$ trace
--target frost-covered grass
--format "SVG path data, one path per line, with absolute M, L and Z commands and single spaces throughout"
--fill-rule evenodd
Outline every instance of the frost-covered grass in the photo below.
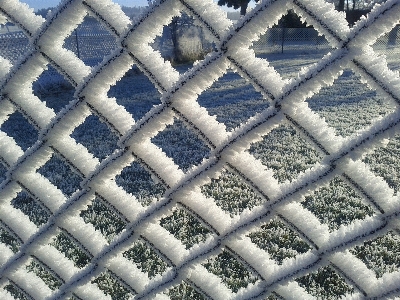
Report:
M 354 293 L 354 288 L 348 285 L 342 277 L 330 266 L 325 267 L 321 268 L 316 272 L 314 272 L 300 278 L 296 279 L 299 285 L 303 287 L 308 293 L 312 295 L 318 299 L 339 299 L 347 295 L 350 295 Z
M 371 124 L 372 120 L 382 117 L 393 110 L 376 92 L 368 89 L 353 72 L 345 70 L 332 87 L 323 88 L 320 93 L 306 100 L 310 108 L 324 118 L 338 135 L 348 136 Z M 273 176 L 279 183 L 290 182 L 320 161 L 323 155 L 299 135 L 295 128 L 288 125 L 281 125 L 262 137 L 261 141 L 252 144 L 247 151 L 273 172 Z M 270 106 L 269 99 L 265 99 L 249 83 L 234 72 L 230 71 L 199 96 L 198 102 L 231 132 L 250 117 Z M 373 214 L 373 210 L 346 180 L 337 177 L 324 187 L 311 191 L 301 203 L 332 231 Z M 228 214 L 233 217 L 266 201 L 235 171 L 227 167 L 200 188 L 202 193 Z M 150 139 L 185 172 L 209 157 L 211 151 L 182 120 L 175 118 L 174 122 Z M 278 265 L 310 250 L 312 246 L 284 222 L 274 219 L 248 234 L 253 243 L 267 252 Z M 112 97 L 139 121 L 153 106 L 160 103 L 160 95 L 148 79 L 134 67 L 107 94 Z M 350 250 L 380 277 L 385 273 L 400 270 L 399 236 L 394 232 L 365 243 Z M 135 197 L 143 207 L 150 206 L 163 197 L 165 189 L 138 160 L 125 168 L 115 178 L 116 184 Z M 233 293 L 256 282 L 259 278 L 227 249 L 219 254 L 202 262 L 203 266 L 218 277 Z M 188 249 L 210 237 L 212 230 L 194 214 L 182 208 L 176 208 L 172 213 L 161 218 L 160 224 Z M 117 147 L 118 138 L 97 116 L 90 116 L 70 135 L 87 148 L 89 152 L 101 160 L 110 155 Z M 354 293 L 354 288 L 348 285 L 332 267 L 328 266 L 295 280 L 308 292 L 319 299 L 336 299 Z M 400 188 L 400 137 L 396 136 L 383 146 L 366 155 L 363 159 L 377 175 L 383 177 L 396 194 Z M 85 221 L 102 233 L 109 242 L 125 228 L 126 221 L 101 199 L 97 198 L 79 214 Z M 147 241 L 139 240 L 122 254 L 151 279 L 166 272 L 170 266 L 158 251 Z M 79 189 L 82 179 L 55 153 L 38 171 L 66 195 L 70 196 Z M 284 78 L 292 78 L 301 68 L 318 61 L 324 53 L 275 55 L 267 56 L 271 63 Z M 38 133 L 18 111 L 2 125 L 1 129 L 15 138 L 24 151 L 36 141 Z M 74 89 L 68 83 L 51 88 L 34 84 L 34 93 L 57 113 L 73 98 Z M 11 204 L 25 214 L 37 227 L 45 224 L 50 216 L 49 211 L 25 192 L 20 192 Z M 61 232 L 50 242 L 80 269 L 89 263 L 91 258 L 68 234 Z M 132 293 L 112 273 L 105 272 L 91 281 L 113 299 L 127 299 Z M 206 299 L 190 282 L 183 282 L 164 292 L 172 299 Z M 40 277 L 54 290 L 62 283 L 41 264 L 34 261 L 27 268 Z M 0 242 L 7 244 L 12 251 L 17 252 L 21 243 L 0 223 Z M 12 283 L 4 287 L 17 298 L 24 299 L 23 293 Z M 6 169 L 0 166 L 0 175 L 4 179 Z M 275 293 L 267 299 L 279 299 Z M 188 67 L 179 66 L 180 73 Z
M 81 211 L 80 215 L 86 223 L 91 223 L 95 229 L 100 231 L 109 242 L 124 229 L 126 225 L 126 221 L 121 218 L 116 212 L 106 205 L 103 201 L 97 198 L 92 202 L 92 204 L 88 206 L 86 210 Z
M 211 233 L 209 229 L 201 224 L 201 222 L 185 210 L 181 209 L 177 209 L 170 215 L 161 219 L 159 224 L 166 229 L 184 244 L 187 250 L 192 247 L 192 246 L 201 242 L 204 242 Z
M 116 183 L 120 186 L 127 192 L 134 195 L 139 202 L 144 206 L 148 205 L 154 200 L 159 200 L 165 192 L 165 187 L 161 183 L 153 181 L 151 174 L 138 162 L 134 161 L 131 165 L 123 169 L 121 173 L 116 176 Z
M 322 155 L 297 134 L 295 129 L 290 126 L 281 125 L 277 128 L 272 130 L 269 134 L 263 137 L 262 141 L 252 144 L 249 150 L 251 154 L 262 162 L 266 166 L 274 171 L 274 177 L 281 183 L 285 182 L 286 180 L 291 181 L 297 177 L 301 173 L 315 165 L 321 159 Z
M 363 219 L 368 216 L 372 216 L 374 212 L 372 208 L 362 202 L 362 198 L 347 184 L 340 177 L 335 177 L 329 184 L 327 187 L 322 187 L 311 194 L 306 196 L 302 204 L 306 208 L 316 215 L 321 222 L 327 224 L 331 231 L 337 229 L 342 225 L 347 225 L 358 219 Z
M 168 290 L 168 291 L 164 293 L 167 294 L 171 300 L 182 300 L 180 299 L 200 300 L 207 299 L 200 293 L 187 283 L 186 282 L 182 282 L 182 283 Z
M 112 300 L 125 300 L 129 299 L 132 295 L 129 290 L 128 288 L 121 284 L 115 276 L 109 272 L 104 272 L 99 275 L 99 276 L 95 278 L 92 282 L 98 285 L 99 289 L 101 289 L 105 294 L 110 296 Z
M 86 252 L 82 250 L 78 244 L 74 241 L 65 233 L 61 232 L 54 238 L 51 244 L 68 258 L 73 261 L 75 266 L 81 268 L 85 266 L 90 262 L 91 258 Z
M 203 265 L 207 270 L 220 278 L 225 285 L 231 289 L 235 293 L 241 288 L 246 288 L 249 284 L 254 283 L 258 280 L 258 277 L 254 275 L 247 269 L 243 263 L 239 261 L 230 253 L 226 250 L 224 250 L 215 257 L 207 260 Z
M 381 277 L 386 273 L 390 273 L 399 270 L 400 266 L 400 238 L 398 234 L 394 232 L 388 232 L 387 234 L 366 242 L 363 245 L 357 246 L 349 251 L 360 259 L 366 264 L 368 268 L 372 269 L 375 273 L 377 278 Z
M 277 220 L 273 220 L 261 226 L 260 230 L 253 232 L 248 235 L 253 243 L 270 254 L 272 258 L 276 260 L 280 265 L 286 259 L 295 257 L 300 254 L 304 253 L 311 249 L 311 247 L 291 229 L 281 221 Z
M 29 271 L 27 272 L 32 272 L 37 276 L 43 280 L 50 289 L 55 290 L 59 288 L 62 284 L 63 283 L 60 278 L 59 278 L 51 271 L 44 265 L 33 259 L 25 268 Z
M 233 217 L 233 216 L 241 213 L 246 208 L 250 209 L 257 205 L 259 205 L 262 201 L 261 197 L 255 193 L 245 181 L 238 175 L 228 170 L 223 170 L 218 178 L 211 179 L 211 183 L 201 186 L 202 193 L 208 198 L 213 198 L 216 204 Z
M 396 135 L 395 137 L 389 140 L 386 146 L 377 148 L 373 152 L 368 154 L 364 157 L 363 161 L 368 164 L 373 172 L 377 175 L 383 177 L 388 184 L 394 191 L 394 195 L 396 195 L 400 189 L 400 135 Z
M 150 279 L 154 277 L 158 274 L 164 273 L 168 267 L 168 265 L 160 256 L 156 251 L 149 246 L 146 242 L 140 240 L 135 243 L 133 247 L 123 253 L 123 256 L 135 263 L 139 269 L 143 272 L 147 274 Z

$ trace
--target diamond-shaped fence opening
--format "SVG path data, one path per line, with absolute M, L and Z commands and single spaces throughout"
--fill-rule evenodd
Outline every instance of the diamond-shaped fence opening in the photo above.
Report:
M 107 157 L 114 152 L 114 150 L 118 148 L 117 144 L 118 140 L 118 136 L 112 131 L 109 128 L 106 124 L 101 121 L 99 117 L 94 115 L 91 115 L 85 119 L 85 120 L 80 126 L 76 127 L 70 137 L 74 138 L 78 144 L 79 143 L 86 147 L 89 152 L 101 160 L 105 159 Z
M 4 16 L 20 27 L 26 37 L 20 47 L 18 37 L 7 44 L 17 48 L 17 58 L 9 56 L 12 66 L 0 63 L 1 127 L 0 159 L 8 178 L 0 187 L 0 299 L 18 298 L 83 299 L 104 295 L 108 299 L 147 299 L 156 296 L 174 299 L 280 299 L 296 295 L 330 299 L 357 297 L 378 298 L 398 296 L 399 286 L 396 280 L 399 268 L 397 150 L 399 87 L 397 43 L 400 0 L 386 0 L 353 25 L 332 4 L 321 0 L 263 1 L 236 22 L 228 20 L 225 13 L 211 0 L 160 0 L 153 3 L 132 22 L 113 1 L 75 0 L 62 2 L 44 21 L 17 0 L 0 2 L 1 23 Z M 293 29 L 280 26 L 294 12 L 311 28 Z M 279 32 L 274 45 L 257 51 L 258 40 L 266 44 L 272 41 L 274 31 Z M 56 192 L 49 182 L 63 192 L 69 199 L 48 198 Z M 196 49 L 189 60 L 182 59 L 183 49 Z M 171 28 L 176 25 L 178 48 L 174 49 Z M 132 118 L 116 105 L 113 98 L 131 114 Z M 32 91 L 42 102 L 29 95 L 31 85 Z M 18 148 L 3 133 L 15 139 Z M 182 26 L 185 13 L 189 24 Z M 66 84 L 58 78 L 66 78 L 72 85 Z M 88 231 L 99 238 L 86 237 Z M 43 164 L 50 151 L 55 153 Z M 58 74 L 57 80 L 44 80 Z M 76 105 L 67 106 L 74 97 Z M 47 65 L 49 70 L 39 73 Z
M 239 289 L 248 287 L 249 284 L 254 284 L 259 278 L 251 271 L 240 261 L 232 254 L 226 250 L 223 250 L 220 254 L 208 260 L 203 265 L 209 272 L 219 277 L 224 284 L 231 290 L 236 293 Z
M 158 275 L 162 274 L 169 268 L 169 264 L 163 259 L 159 252 L 151 247 L 145 240 L 139 240 L 134 243 L 133 247 L 124 252 L 123 256 L 134 263 L 141 272 L 146 273 L 149 278 L 151 279 Z
M 28 299 L 29 295 L 27 295 L 24 291 L 24 290 L 19 287 L 14 283 L 8 283 L 4 288 L 4 290 L 8 292 L 14 299 L 24 299 L 22 300 Z
M 23 191 L 18 193 L 16 198 L 11 201 L 11 205 L 15 208 L 18 209 L 28 216 L 31 222 L 35 224 L 36 226 L 40 226 L 46 223 L 51 215 L 49 209 L 42 203 L 39 200 L 32 198 L 27 192 Z
M 282 77 L 287 79 L 294 78 L 302 70 L 307 68 L 313 64 L 317 63 L 327 54 L 334 50 L 325 37 L 318 32 L 313 26 L 303 22 L 293 10 L 289 10 L 288 13 L 280 18 L 276 25 L 266 31 L 258 40 L 253 42 L 252 47 L 257 57 L 267 60 Z
M 373 152 L 366 154 L 363 160 L 370 168 L 376 175 L 382 177 L 386 181 L 390 188 L 394 189 L 394 195 L 398 195 L 397 194 L 400 188 L 400 180 L 398 171 L 400 167 L 399 157 L 400 145 L 400 136 L 396 135 L 388 141 L 386 146 L 379 147 L 373 150 Z
M 199 300 L 208 299 L 204 295 L 186 282 L 185 281 L 170 289 L 166 292 L 165 293 L 170 299 L 174 300 L 183 299 L 188 299 Z
M 400 270 L 400 261 L 399 257 L 400 251 L 400 238 L 397 232 L 390 231 L 384 235 L 378 237 L 372 240 L 364 242 L 364 244 L 357 246 L 350 250 L 351 253 L 364 262 L 364 263 L 369 269 L 373 270 L 377 278 L 381 277 L 386 273 L 391 273 Z
M 184 73 L 193 67 L 193 63 L 199 60 L 203 60 L 206 55 L 214 50 L 214 41 L 205 28 L 196 23 L 196 18 L 192 16 L 184 11 L 181 11 L 179 16 L 174 16 L 169 24 L 163 27 L 162 32 L 155 39 L 151 45 L 154 50 L 158 51 L 165 60 L 170 62 L 175 69 L 180 73 Z
M 46 104 L 46 106 L 53 109 L 55 113 L 57 113 L 66 106 L 67 106 L 69 102 L 73 100 L 75 89 L 70 82 L 69 82 L 50 65 L 48 67 L 39 77 L 33 84 L 33 94 Z
M 5 122 L 1 125 L 0 129 L 8 135 L 12 137 L 19 146 L 25 151 L 35 143 L 38 137 L 38 131 L 27 119 L 21 112 L 17 111 L 11 114 Z
M 31 257 L 31 259 L 30 263 L 26 266 L 26 270 L 33 273 L 38 277 L 52 290 L 58 289 L 63 283 L 63 280 L 57 275 L 45 264 L 34 257 Z
M 96 230 L 100 231 L 102 235 L 106 238 L 108 242 L 111 242 L 115 236 L 122 232 L 122 231 L 126 226 L 127 220 L 117 211 L 108 203 L 103 199 L 97 196 L 88 207 L 80 212 L 80 217 L 82 217 L 85 223 L 89 223 L 93 225 Z
M 81 268 L 85 267 L 90 261 L 92 257 L 91 256 L 86 249 L 84 249 L 80 243 L 75 240 L 68 232 L 62 231 L 56 236 L 55 236 L 50 245 L 54 246 L 58 250 L 65 255 L 68 259 L 72 260 L 76 267 Z
M 117 84 L 111 87 L 108 93 L 108 97 L 115 97 L 118 104 L 123 106 L 133 117 L 136 121 L 140 120 L 152 107 L 161 103 L 160 99 L 161 95 L 154 86 L 149 79 L 136 65 L 133 65 L 131 69 L 117 82 Z
M 280 265 L 286 259 L 295 258 L 297 255 L 305 253 L 312 248 L 295 232 L 281 221 L 279 220 L 274 220 L 262 225 L 259 230 L 252 232 L 248 235 L 252 241 L 254 243 L 260 248 L 268 252 L 275 261 Z
M 124 284 L 119 281 L 115 274 L 111 273 L 110 270 L 102 273 L 91 282 L 97 284 L 100 289 L 106 295 L 110 296 L 112 300 L 117 300 L 121 299 L 122 300 L 129 299 L 133 296 L 131 290 L 127 288 Z
M 270 106 L 270 102 L 264 99 L 262 94 L 256 91 L 252 85 L 236 73 L 230 71 L 222 77 L 211 86 L 208 90 L 203 92 L 198 98 L 198 102 L 201 106 L 205 107 L 210 115 L 215 116 L 217 121 L 225 124 L 227 131 L 232 131 L 241 124 L 246 122 L 249 118 L 262 111 Z
M 201 186 L 201 191 L 206 197 L 214 200 L 217 206 L 218 206 L 232 217 L 241 213 L 246 209 L 251 209 L 256 206 L 261 204 L 264 201 L 260 194 L 253 189 L 245 180 L 243 177 L 228 169 L 223 169 L 218 177 L 219 178 L 212 178 L 210 183 Z
M 315 272 L 313 272 L 305 276 L 296 279 L 297 283 L 302 287 L 310 294 L 315 297 L 319 299 L 336 299 L 351 296 L 354 292 L 354 288 L 348 285 L 344 279 L 330 266 L 326 266 L 319 269 Z
M 171 215 L 165 217 L 160 220 L 160 225 L 166 229 L 184 244 L 187 250 L 194 245 L 205 241 L 212 233 L 210 229 L 209 229 L 203 224 L 194 216 L 185 210 L 183 209 L 175 209 Z
M 374 120 L 381 118 L 393 111 L 394 107 L 390 104 L 380 95 L 376 91 L 369 89 L 367 85 L 361 82 L 360 78 L 350 70 L 347 69 L 337 78 L 332 86 L 322 88 L 322 90 L 307 100 L 309 107 L 319 115 L 324 118 L 327 123 L 336 130 L 337 134 L 345 137 L 355 133 L 359 130 L 366 128 L 372 124 Z
M 248 151 L 256 158 L 260 160 L 265 166 L 274 171 L 274 176 L 281 184 L 287 180 L 291 181 L 297 177 L 300 174 L 313 166 L 321 160 L 322 156 L 320 152 L 318 151 L 297 134 L 296 130 L 292 126 L 284 125 L 280 125 L 279 127 L 274 129 L 269 133 L 263 137 L 261 141 L 252 144 Z
M 54 185 L 59 189 L 67 196 L 71 196 L 75 192 L 80 189 L 80 184 L 82 177 L 64 160 L 57 154 L 53 154 L 51 158 L 43 166 L 38 169 L 38 173 L 39 173 L 50 181 Z
M 358 195 L 352 187 L 346 183 L 340 178 L 340 177 L 336 177 L 331 181 L 330 181 L 328 186 L 320 188 L 309 195 L 305 196 L 305 200 L 302 203 L 303 206 L 315 214 L 322 223 L 327 224 L 331 231 L 338 229 L 342 224 L 346 225 L 351 223 L 356 220 L 361 220 L 374 214 L 374 211 L 370 205 L 363 203 L 360 195 Z
M 115 180 L 118 186 L 121 186 L 126 192 L 131 194 L 135 196 L 138 201 L 144 206 L 151 204 L 154 200 L 157 201 L 161 199 L 166 189 L 162 183 L 157 180 L 156 176 L 153 175 L 147 170 L 138 162 L 134 161 L 129 166 L 124 168 L 120 174 L 116 176 Z
M 87 15 L 82 23 L 65 39 L 63 47 L 74 52 L 78 58 L 79 58 L 87 65 L 92 67 L 95 66 L 102 61 L 104 57 L 110 54 L 117 46 L 117 36 L 111 32 L 100 22 L 95 17 Z
M 174 287 L 169 290 L 164 294 L 167 294 L 169 298 L 173 300 L 184 299 L 189 299 L 200 300 L 207 299 L 199 292 L 194 288 L 187 283 L 186 282 L 182 282 L 182 283 Z
M 15 253 L 18 252 L 19 249 L 21 244 L 21 241 L 11 232 L 10 231 L 4 224 L 0 223 L 0 242 L 4 244 Z
M 163 152 L 175 162 L 182 170 L 186 172 L 192 167 L 199 165 L 203 160 L 208 158 L 211 150 L 202 139 L 200 139 L 196 133 L 187 126 L 184 122 L 179 119 L 175 118 L 173 124 L 167 125 L 165 129 L 152 138 L 151 142 L 161 148 Z

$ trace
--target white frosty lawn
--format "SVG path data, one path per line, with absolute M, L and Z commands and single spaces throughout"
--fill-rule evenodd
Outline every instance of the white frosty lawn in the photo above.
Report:
M 352 71 L 346 69 L 332 86 L 323 88 L 319 94 L 307 99 L 308 106 L 325 119 L 338 135 L 348 136 L 370 125 L 372 121 L 382 117 L 394 109 L 375 92 L 368 89 Z M 275 129 L 261 141 L 253 144 L 248 151 L 274 172 L 274 177 L 281 183 L 295 179 L 300 173 L 311 167 L 321 159 L 321 154 L 302 139 L 290 125 L 283 125 Z M 250 117 L 268 107 L 270 103 L 245 80 L 233 72 L 228 72 L 198 98 L 198 103 L 204 107 L 231 131 Z M 374 210 L 347 181 L 339 176 L 334 178 L 328 185 L 309 194 L 301 204 L 333 231 L 343 224 L 347 224 L 374 214 Z M 185 171 L 209 156 L 210 149 L 177 118 L 174 123 L 151 139 L 158 146 Z M 231 170 L 227 169 L 210 183 L 201 187 L 204 196 L 213 199 L 219 207 L 233 216 L 262 202 L 259 196 Z M 155 105 L 160 103 L 160 95 L 146 77 L 134 67 L 107 95 L 112 97 L 138 120 Z M 311 246 L 279 220 L 274 220 L 247 236 L 260 248 L 265 250 L 279 265 L 288 258 L 307 252 Z M 381 278 L 385 272 L 392 272 L 400 268 L 400 240 L 396 234 L 390 233 L 372 242 L 353 248 L 351 252 L 362 260 Z M 71 134 L 95 156 L 102 160 L 112 153 L 117 147 L 118 138 L 96 116 L 91 116 Z M 165 189 L 160 183 L 155 182 L 143 166 L 135 162 L 116 177 L 117 184 L 136 197 L 143 206 L 150 205 L 162 196 Z M 374 172 L 386 180 L 395 193 L 400 189 L 400 155 L 400 136 L 389 141 L 386 147 L 377 149 L 365 156 L 364 160 Z M 257 276 L 251 273 L 226 251 L 204 262 L 203 266 L 220 278 L 224 284 L 234 292 L 258 280 Z M 297 283 L 313 295 L 326 298 L 350 294 L 355 291 L 329 266 L 297 279 Z M 176 210 L 173 215 L 164 217 L 160 224 L 189 248 L 198 242 L 205 241 L 211 233 L 210 229 L 184 210 Z M 86 223 L 91 223 L 109 240 L 122 231 L 126 223 L 103 203 L 101 199 L 97 199 L 80 215 Z M 267 58 L 284 79 L 293 78 L 300 69 L 318 61 L 328 50 L 311 53 L 264 54 L 259 56 Z M 38 170 L 66 194 L 70 195 L 79 188 L 80 178 L 55 154 L 52 159 Z M 125 252 L 124 256 L 139 266 L 151 278 L 164 272 L 168 266 L 146 243 L 138 242 L 130 250 Z M 19 113 L 15 113 L 0 128 L 15 138 L 18 144 L 25 150 L 37 140 L 37 132 Z M 55 87 L 34 85 L 35 94 L 57 112 L 72 99 L 74 90 L 66 83 Z M 21 193 L 11 203 L 22 211 L 38 226 L 45 224 L 50 214 L 25 193 Z M 73 260 L 76 266 L 83 267 L 90 259 L 64 235 L 60 234 L 54 242 L 55 247 Z M 111 289 L 105 282 L 114 282 L 112 276 L 106 272 L 93 281 L 107 293 L 113 293 L 124 300 L 129 292 L 122 287 Z M 46 279 L 52 289 L 61 284 L 41 267 L 32 263 L 27 269 Z M 202 299 L 202 295 L 189 286 L 184 284 L 169 291 L 169 296 L 179 296 L 183 291 L 193 299 Z M 18 247 L 18 242 L 0 229 L 0 237 L 14 252 Z M 392 54 L 389 58 L 389 66 L 394 70 L 399 69 L 399 63 Z M 329 278 L 336 288 L 329 291 L 329 283 L 321 282 L 320 278 Z M 4 177 L 5 169 L 0 167 L 0 176 Z M 18 294 L 11 286 L 7 286 L 11 293 Z M 180 72 L 184 71 L 188 66 L 180 66 Z M 385 252 L 387 245 L 392 247 L 391 251 Z

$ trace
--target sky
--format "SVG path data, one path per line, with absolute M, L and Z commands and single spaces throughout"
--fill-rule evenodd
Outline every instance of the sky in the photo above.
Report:
M 25 2 L 26 3 L 32 8 L 36 10 L 43 8 L 54 7 L 62 0 L 21 0 L 21 2 Z M 146 6 L 148 2 L 146 1 L 148 0 L 113 0 L 114 2 L 119 4 L 122 6 Z M 214 0 L 215 3 L 218 0 Z M 230 11 L 232 10 L 227 10 Z

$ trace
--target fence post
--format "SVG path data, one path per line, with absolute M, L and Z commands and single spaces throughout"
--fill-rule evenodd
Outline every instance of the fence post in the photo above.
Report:
M 75 29 L 75 36 L 76 40 L 77 54 L 78 58 L 80 58 L 79 44 L 78 35 L 77 29 Z

